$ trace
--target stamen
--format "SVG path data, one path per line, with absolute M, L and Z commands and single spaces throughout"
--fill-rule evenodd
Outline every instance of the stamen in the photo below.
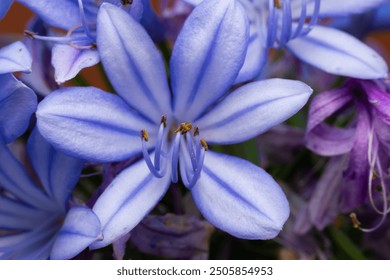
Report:
M 358 219 L 356 213 L 352 212 L 349 216 L 352 222 L 354 228 L 358 228 L 356 229 L 360 228 L 361 223 Z
M 177 133 L 174 140 L 172 153 L 171 168 L 172 166 L 171 180 L 173 183 L 177 183 L 178 181 L 178 168 L 179 154 L 180 142 L 181 138 L 181 134 Z M 180 131 L 179 129 L 178 133 Z
M 194 136 L 200 135 L 199 134 L 199 129 L 196 125 L 194 128 L 194 133 L 193 131 Z
M 161 119 L 161 122 L 164 126 L 165 129 L 167 126 L 167 116 L 165 115 L 163 115 Z
M 165 156 L 162 150 L 163 148 L 163 140 L 165 137 L 166 131 L 165 129 L 167 125 L 166 117 L 167 116 L 163 116 L 161 122 L 158 133 L 156 145 L 155 154 L 154 164 L 157 170 L 158 170 L 160 169 L 161 155 Z
M 79 10 L 82 23 L 83 28 L 87 36 L 93 41 L 97 40 L 95 38 L 90 31 L 90 30 L 87 23 L 84 10 L 83 2 L 82 0 L 78 0 Z
M 145 140 L 147 143 L 149 139 L 149 138 L 148 134 L 146 130 L 142 129 L 140 133 L 141 134 L 141 138 Z
M 153 164 L 150 158 L 150 156 L 148 150 L 146 146 L 146 142 L 148 141 L 149 137 L 147 132 L 143 129 L 140 134 L 141 135 L 142 149 L 143 156 L 146 163 L 150 171 L 154 176 L 158 178 L 162 178 L 165 174 L 165 168 L 164 170 L 160 170 L 160 168 L 156 168 Z
M 209 150 L 208 149 L 208 146 L 206 142 L 202 137 L 200 140 L 200 142 L 205 151 Z

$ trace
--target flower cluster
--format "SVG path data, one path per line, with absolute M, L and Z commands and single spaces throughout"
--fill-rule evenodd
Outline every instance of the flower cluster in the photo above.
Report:
M 387 64 L 378 51 L 362 41 L 371 30 L 386 30 L 389 26 L 390 4 L 385 0 L 360 1 L 346 0 L 341 3 L 331 0 L 76 0 L 4 1 L 0 2 L 0 25 L 22 4 L 35 15 L 26 26 L 23 40 L 4 44 L 0 52 L 0 259 L 123 258 L 136 252 L 171 258 L 208 258 L 211 237 L 243 241 L 276 239 L 279 253 L 288 251 L 299 257 L 332 258 L 332 237 L 348 226 L 358 228 L 368 236 L 361 243 L 381 257 L 381 250 L 370 245 L 370 234 L 385 232 L 388 227 L 390 180 L 389 152 L 390 148 L 390 93 Z M 85 67 L 101 71 L 94 78 L 85 79 Z M 349 216 L 341 226 L 335 228 L 334 221 Z M 356 19 L 363 21 L 359 31 L 355 25 Z M 305 107 L 314 90 L 316 94 L 309 105 Z M 8 41 L 14 37 L 1 34 Z M 324 230 L 331 227 L 329 236 Z M 320 156 L 332 157 L 328 161 Z

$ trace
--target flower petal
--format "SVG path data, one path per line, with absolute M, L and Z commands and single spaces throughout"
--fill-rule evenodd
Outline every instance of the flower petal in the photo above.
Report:
M 103 162 L 124 160 L 141 151 L 141 142 L 139 136 L 140 130 L 144 129 L 153 134 L 156 129 L 155 125 L 148 122 L 131 109 L 121 98 L 92 87 L 77 87 L 73 88 L 66 88 L 58 90 L 49 95 L 39 104 L 37 114 L 37 124 L 41 134 L 57 149 L 71 156 L 89 161 L 101 161 Z M 156 137 L 151 137 L 153 141 Z
M 20 71 L 25 72 L 31 72 L 32 59 L 30 53 L 26 47 L 22 42 L 18 41 L 11 44 L 0 49 L 0 74 L 16 72 Z
M 58 44 L 53 47 L 52 56 L 52 64 L 55 69 L 55 79 L 57 83 L 63 83 L 73 78 L 83 69 L 97 64 L 100 60 L 97 50 L 91 49 L 78 49 L 71 46 L 65 45 L 60 45 Z
M 224 95 L 234 82 L 240 69 L 243 65 L 247 49 L 249 30 L 248 21 L 241 5 L 231 0 L 218 0 L 216 1 L 205 1 L 196 7 L 187 19 L 181 32 L 178 37 L 173 50 L 170 65 L 172 81 L 172 89 L 174 97 L 174 110 L 178 119 L 185 119 L 189 121 L 195 119 L 207 109 L 207 107 Z
M 388 0 L 367 0 L 363 1 L 349 0 L 337 1 L 339 0 L 321 0 L 320 9 L 320 17 L 344 16 L 363 13 L 375 8 Z M 292 1 L 292 13 L 294 18 L 298 18 L 300 14 L 301 8 L 301 1 Z M 307 0 L 307 14 L 310 16 L 312 13 L 313 8 L 316 0 Z
M 262 38 L 266 38 L 262 34 L 256 33 L 262 30 L 257 30 L 255 34 L 251 34 L 249 41 L 249 44 L 246 56 L 245 61 L 236 79 L 235 83 L 239 83 L 247 81 L 252 79 L 259 75 L 264 66 L 267 61 L 268 49 L 269 48 L 265 47 L 265 43 Z
M 93 211 L 87 207 L 79 206 L 75 206 L 70 209 L 58 234 L 52 248 L 50 256 L 51 259 L 69 259 L 77 255 L 95 241 L 102 238 L 100 221 Z
M 30 118 L 33 113 L 36 109 L 37 103 L 37 98 L 34 92 L 19 81 L 11 74 L 0 75 L 0 113 L 0 139 L 7 143 L 11 142 L 25 132 L 29 124 Z
M 0 3 L 0 20 L 5 16 L 13 2 L 13 0 L 2 0 Z
M 143 159 L 137 162 L 121 172 L 112 182 L 95 203 L 93 210 L 99 218 L 101 222 L 104 239 L 91 245 L 92 249 L 100 248 L 106 246 L 127 233 L 131 230 L 151 211 L 160 200 L 168 189 L 170 181 L 170 169 L 163 178 L 157 178 L 151 173 Z
M 34 169 L 47 193 L 55 200 L 60 207 L 62 206 L 64 211 L 69 197 L 79 178 L 83 166 L 81 161 L 63 154 L 57 151 L 40 135 L 39 131 L 35 128 L 30 136 L 27 145 L 30 160 Z
M 200 178 L 192 190 L 192 194 L 195 202 L 204 217 L 211 223 L 230 234 L 239 238 L 252 239 L 270 239 L 275 237 L 281 230 L 289 215 L 289 207 L 288 202 L 282 190 L 272 177 L 262 169 L 245 160 L 230 156 L 216 153 L 211 151 L 207 151 L 203 168 Z
M 312 89 L 302 82 L 290 80 L 276 79 L 270 79 L 251 83 L 241 87 L 229 95 L 219 104 L 200 119 L 196 123 L 200 130 L 202 137 L 208 142 L 212 143 L 225 144 L 238 143 L 249 139 L 265 131 L 289 118 L 305 105 L 312 91 Z
M 372 49 L 354 37 L 344 32 L 329 27 L 316 26 L 307 36 L 294 39 L 287 44 L 288 49 L 294 53 L 298 57 L 305 62 L 314 66 L 328 73 L 362 79 L 377 79 L 387 77 L 388 68 L 386 63 L 380 55 Z
M 15 197 L 26 204 L 34 207 L 38 209 L 49 210 L 56 208 L 55 203 L 50 200 L 33 182 L 26 172 L 22 165 L 18 162 L 5 145 L 0 144 L 0 186 Z
M 146 117 L 158 123 L 163 114 L 170 114 L 170 93 L 167 82 L 166 74 L 162 58 L 151 39 L 142 26 L 126 13 L 122 10 L 110 4 L 103 4 L 98 15 L 97 38 L 98 50 L 103 64 L 107 74 L 113 86 L 120 96 L 125 99 L 128 104 L 137 110 Z
M 79 8 L 76 0 L 63 0 L 57 1 L 53 0 L 49 1 L 45 0 L 36 0 L 32 1 L 28 0 L 16 0 L 27 7 L 42 18 L 44 22 L 52 26 L 64 29 L 69 29 L 72 27 L 80 24 L 80 19 Z
M 327 156 L 331 156 L 343 154 L 349 152 L 352 148 L 355 136 L 355 132 L 354 128 L 342 128 L 331 126 L 325 123 L 325 119 L 337 111 L 350 102 L 353 98 L 348 89 L 343 88 L 329 91 L 320 94 L 313 98 L 310 108 L 306 136 L 306 146 L 311 150 L 321 155 Z

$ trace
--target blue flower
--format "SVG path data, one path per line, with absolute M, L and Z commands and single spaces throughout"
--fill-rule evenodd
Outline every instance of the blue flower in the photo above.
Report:
M 26 131 L 31 115 L 35 112 L 37 104 L 37 99 L 35 93 L 14 77 L 11 73 L 21 71 L 30 72 L 32 60 L 30 54 L 24 44 L 18 41 L 0 49 L 0 134 L 0 143 L 7 143 L 11 142 Z
M 238 77 L 237 82 L 245 81 L 253 78 L 259 74 L 267 60 L 268 49 L 285 47 L 303 61 L 331 74 L 339 75 L 363 79 L 371 79 L 386 78 L 388 70 L 386 63 L 376 52 L 352 36 L 339 30 L 329 27 L 318 25 L 318 21 L 322 18 L 346 16 L 352 14 L 360 13 L 379 6 L 384 0 L 359 1 L 309 0 L 305 1 L 297 0 L 236 0 L 242 4 L 250 21 L 251 42 L 249 46 L 246 61 Z M 183 0 L 194 5 L 204 0 Z
M 247 140 L 282 122 L 298 111 L 307 101 L 312 91 L 310 87 L 298 81 L 275 79 L 251 83 L 241 87 L 228 94 L 244 61 L 248 42 L 248 24 L 241 6 L 232 0 L 206 1 L 197 7 L 188 18 L 175 44 L 170 63 L 171 92 L 168 85 L 163 61 L 153 42 L 142 27 L 124 12 L 112 5 L 103 4 L 98 16 L 97 35 L 98 49 L 108 76 L 119 96 L 110 94 L 92 87 L 63 88 L 49 95 L 39 106 L 37 113 L 39 128 L 44 137 L 58 149 L 71 155 L 91 161 L 118 161 L 142 154 L 143 158 L 120 173 L 99 198 L 93 208 L 102 223 L 104 240 L 93 244 L 93 248 L 106 246 L 135 227 L 163 196 L 172 182 L 177 182 L 179 177 L 178 166 L 179 160 L 181 178 L 185 186 L 191 191 L 194 201 L 205 218 L 219 228 L 239 238 L 256 239 L 267 239 L 276 237 L 289 215 L 289 207 L 285 195 L 273 178 L 262 169 L 242 159 L 209 151 L 207 144 L 232 144 Z
M 101 238 L 100 223 L 97 217 L 89 208 L 82 206 L 75 206 L 69 209 L 71 191 L 77 182 L 82 168 L 82 162 L 57 152 L 46 142 L 35 129 L 28 141 L 27 149 L 33 169 L 41 182 L 38 186 L 23 167 L 11 153 L 5 145 L 0 145 L 0 202 L 2 206 L 0 210 L 0 259 L 45 259 L 49 258 L 56 259 L 67 259 L 75 256 L 96 240 Z
M 143 6 L 141 0 L 134 0 L 132 4 L 124 4 L 119 0 L 107 0 L 103 1 L 85 0 L 55 0 L 47 1 L 43 0 L 37 1 L 19 0 L 19 2 L 26 6 L 36 13 L 45 23 L 51 26 L 63 29 L 68 31 L 67 35 L 59 37 L 51 36 L 43 36 L 28 31 L 25 33 L 35 39 L 49 41 L 55 43 L 52 54 L 53 58 L 52 63 L 55 69 L 55 79 L 57 83 L 62 83 L 75 77 L 82 69 L 95 65 L 100 61 L 98 53 L 95 48 L 96 36 L 96 18 L 99 7 L 101 3 L 106 2 L 114 4 L 120 7 L 139 20 L 142 16 Z

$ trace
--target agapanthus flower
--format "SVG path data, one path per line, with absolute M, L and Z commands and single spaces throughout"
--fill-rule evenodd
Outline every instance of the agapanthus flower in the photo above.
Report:
M 311 105 L 307 130 L 306 141 L 307 147 L 318 154 L 326 156 L 334 156 L 345 155 L 331 164 L 332 172 L 323 174 L 324 182 L 318 186 L 311 199 L 309 212 L 312 220 L 321 229 L 332 221 L 339 212 L 348 213 L 354 210 L 359 206 L 367 204 L 381 216 L 381 221 L 371 228 L 361 227 L 363 231 L 371 231 L 379 227 L 384 221 L 389 211 L 387 194 L 390 190 L 389 183 L 388 165 L 390 142 L 389 126 L 390 114 L 388 109 L 390 105 L 389 95 L 382 82 L 351 80 L 344 87 L 325 92 L 315 97 Z M 330 117 L 341 122 L 348 122 L 344 127 L 332 126 L 326 122 Z M 356 110 L 355 116 L 351 116 L 350 107 Z M 352 216 L 355 225 L 359 226 L 356 218 Z
M 141 19 L 143 6 L 141 0 L 128 1 L 112 0 L 101 0 L 97 1 L 93 0 L 52 0 L 48 1 L 44 0 L 35 1 L 19 0 L 18 2 L 28 7 L 40 17 L 44 22 L 50 26 L 59 28 L 68 31 L 66 36 L 44 36 L 26 30 L 26 35 L 36 39 L 53 42 L 54 44 L 52 55 L 52 63 L 55 69 L 55 78 L 58 83 L 62 83 L 75 77 L 82 69 L 95 65 L 100 61 L 98 53 L 96 50 L 96 18 L 98 10 L 101 4 L 105 2 L 111 3 L 120 7 L 139 20 Z
M 95 214 L 87 207 L 75 204 L 71 205 L 71 192 L 79 178 L 82 167 L 82 161 L 67 156 L 56 151 L 46 142 L 38 132 L 34 130 L 28 141 L 27 147 L 29 158 L 36 175 L 40 179 L 38 184 L 28 174 L 26 170 L 4 144 L 0 145 L 0 226 L 0 259 L 67 259 L 75 256 L 96 240 L 101 238 L 100 223 Z
M 246 61 L 237 80 L 239 82 L 254 78 L 259 74 L 267 60 L 268 49 L 273 48 L 279 49 L 285 47 L 303 61 L 331 74 L 339 75 L 363 79 L 386 78 L 388 70 L 387 65 L 380 55 L 360 41 L 348 34 L 336 29 L 318 24 L 321 18 L 336 17 L 362 12 L 379 6 L 385 0 L 359 1 L 347 1 L 317 0 L 237 0 L 243 5 L 251 24 L 250 31 L 251 36 Z M 204 0 L 184 0 L 195 5 Z
M 29 72 L 31 69 L 31 65 L 32 61 L 31 56 L 26 47 L 22 42 L 18 41 L 0 49 L 0 134 L 0 143 L 7 143 L 11 142 L 26 131 L 31 115 L 35 112 L 37 104 L 37 99 L 35 93 L 13 76 L 12 72 Z
M 102 5 L 98 15 L 97 34 L 98 49 L 106 72 L 118 95 L 112 95 L 92 87 L 63 88 L 51 94 L 40 104 L 37 112 L 38 126 L 41 132 L 56 148 L 74 156 L 88 160 L 106 162 L 123 160 L 142 154 L 143 158 L 120 173 L 94 204 L 93 210 L 102 222 L 104 240 L 93 243 L 93 248 L 106 246 L 135 227 L 145 215 L 153 209 L 166 192 L 171 182 L 179 182 L 179 160 L 182 183 L 191 191 L 194 201 L 204 217 L 217 227 L 239 238 L 254 239 L 267 239 L 276 237 L 290 213 L 288 203 L 281 189 L 271 176 L 262 169 L 242 159 L 208 150 L 208 144 L 229 144 L 242 142 L 253 137 L 282 122 L 298 111 L 307 101 L 312 91 L 310 87 L 299 81 L 274 79 L 251 83 L 241 87 L 228 94 L 244 61 L 248 42 L 248 23 L 241 6 L 234 1 L 212 0 L 200 4 L 189 16 L 175 44 L 170 61 L 171 94 L 162 58 L 142 26 L 117 7 L 107 4 Z

